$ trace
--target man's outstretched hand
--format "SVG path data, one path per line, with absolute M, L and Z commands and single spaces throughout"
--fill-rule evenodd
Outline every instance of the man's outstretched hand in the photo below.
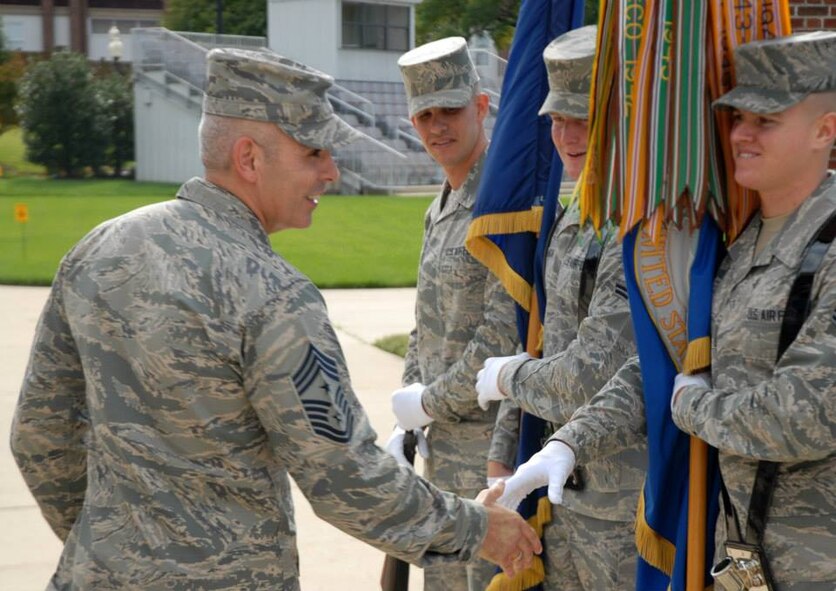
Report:
M 509 577 L 513 577 L 531 565 L 533 554 L 539 554 L 542 550 L 542 546 L 536 533 L 531 526 L 526 523 L 519 514 L 497 504 L 497 501 L 504 491 L 504 483 L 500 482 L 490 488 L 482 491 L 476 499 L 486 507 L 488 515 L 488 530 L 479 554 L 480 557 L 500 566 Z

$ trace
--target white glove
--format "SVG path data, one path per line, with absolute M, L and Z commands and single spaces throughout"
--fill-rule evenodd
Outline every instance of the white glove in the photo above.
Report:
M 477 392 L 477 401 L 479 405 L 483 410 L 487 410 L 491 401 L 503 400 L 507 396 L 499 390 L 499 374 L 503 367 L 510 361 L 520 359 L 528 359 L 532 357 L 526 353 L 522 353 L 514 356 L 496 357 L 492 357 L 486 358 L 483 368 L 477 373 L 477 380 L 475 388 Z
M 486 479 L 487 487 L 490 488 L 499 482 L 505 481 L 505 480 L 510 477 L 506 476 L 495 476 L 497 477 L 488 476 Z
M 674 403 L 677 397 L 679 390 L 685 387 L 695 385 L 711 389 L 712 386 L 710 372 L 702 372 L 700 373 L 691 375 L 679 373 L 675 378 L 670 404 L 672 413 L 673 411 Z
M 405 387 L 394 391 L 391 396 L 392 408 L 394 414 L 397 420 L 398 425 L 405 430 L 409 430 L 418 429 L 427 425 L 434 420 L 427 414 L 424 409 L 421 401 L 423 392 L 427 387 L 417 382 Z
M 515 474 L 506 480 L 504 493 L 497 502 L 501 505 L 512 510 L 516 508 L 523 499 L 534 490 L 548 484 L 548 492 L 549 500 L 554 504 L 561 504 L 564 484 L 574 469 L 575 463 L 575 454 L 569 446 L 559 441 L 550 441 L 544 448 L 535 454 L 525 463 L 516 470 Z
M 399 464 L 412 468 L 412 466 L 405 457 L 404 448 L 404 440 L 406 431 L 396 425 L 385 446 L 386 451 L 396 459 Z M 427 441 L 422 429 L 416 429 L 412 431 L 416 438 L 416 449 L 423 459 L 428 459 L 430 453 Z

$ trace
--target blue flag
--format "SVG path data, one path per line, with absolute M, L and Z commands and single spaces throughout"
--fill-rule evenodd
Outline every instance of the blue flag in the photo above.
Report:
M 497 275 L 518 306 L 518 328 L 521 341 L 526 342 L 534 276 L 534 254 L 541 223 L 543 203 L 556 199 L 563 167 L 550 139 L 550 119 L 537 114 L 548 92 L 548 81 L 542 53 L 548 43 L 556 37 L 583 24 L 583 0 L 523 0 L 520 10 L 502 87 L 501 104 L 484 166 L 467 241 L 468 251 Z
M 676 373 L 707 368 L 710 364 L 711 309 L 713 280 L 722 252 L 721 233 L 711 217 L 705 215 L 698 235 L 681 237 L 680 247 L 697 239 L 696 249 L 689 273 L 689 293 L 677 294 L 674 287 L 680 267 L 671 261 L 671 250 L 664 245 L 670 237 L 670 227 L 654 242 L 650 237 L 648 224 L 637 226 L 625 236 L 623 244 L 624 268 L 643 381 L 648 444 L 648 470 L 637 513 L 636 536 L 639 554 L 636 588 L 645 591 L 684 591 L 686 587 L 686 566 L 688 530 L 690 436 L 677 428 L 671 419 L 670 403 Z M 709 449 L 706 498 L 701 500 L 706 507 L 705 581 L 709 581 L 710 561 L 714 554 L 714 527 L 718 513 L 719 473 L 716 450 Z
M 516 303 L 517 326 L 521 343 L 535 343 L 527 351 L 535 356 L 545 303 L 540 266 L 551 226 L 555 218 L 562 166 L 550 137 L 551 120 L 537 114 L 548 92 L 548 80 L 542 54 L 549 42 L 560 35 L 583 24 L 583 0 L 522 0 L 502 88 L 501 103 L 474 208 L 474 217 L 466 242 L 467 249 L 497 276 Z M 520 591 L 524 589 L 542 589 L 544 574 L 542 561 L 536 556 L 534 566 L 512 580 L 500 572 L 489 585 L 488 591 Z M 522 413 L 517 467 L 540 449 L 546 423 L 534 416 Z M 550 507 L 545 487 L 531 494 L 518 509 L 540 535 L 544 526 L 550 519 Z M 538 316 L 530 318 L 533 303 L 538 311 Z M 535 263 L 535 253 L 539 253 L 539 263 Z

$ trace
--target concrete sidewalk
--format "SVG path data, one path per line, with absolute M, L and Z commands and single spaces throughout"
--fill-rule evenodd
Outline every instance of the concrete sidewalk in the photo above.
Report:
M 48 294 L 47 288 L 16 287 L 0 286 L 0 475 L 0 591 L 40 591 L 44 589 L 56 565 L 62 545 L 47 526 L 19 474 L 9 451 L 9 428 L 28 357 L 36 322 Z M 354 388 L 379 435 L 379 442 L 385 442 L 393 423 L 389 407 L 389 393 L 401 383 L 402 359 L 374 348 L 371 343 L 379 337 L 411 331 L 414 317 L 415 289 L 324 290 L 330 314 L 348 362 Z M 302 495 L 294 488 L 302 587 L 303 591 L 371 591 L 378 588 L 383 557 L 382 553 L 350 537 L 317 518 Z M 410 589 L 420 589 L 422 585 L 421 569 L 411 568 Z

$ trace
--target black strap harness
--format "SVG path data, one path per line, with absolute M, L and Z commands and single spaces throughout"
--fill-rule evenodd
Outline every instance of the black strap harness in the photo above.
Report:
M 836 235 L 836 213 L 819 230 L 804 252 L 799 272 L 791 288 L 784 314 L 779 340 L 776 364 L 796 338 L 814 305 L 811 297 L 813 282 L 827 252 Z M 778 473 L 779 463 L 768 461 L 759 461 L 755 482 L 750 500 L 745 534 L 741 535 L 738 516 L 731 502 L 725 484 L 721 486 L 727 531 L 731 540 L 754 545 L 762 545 L 766 524 Z

